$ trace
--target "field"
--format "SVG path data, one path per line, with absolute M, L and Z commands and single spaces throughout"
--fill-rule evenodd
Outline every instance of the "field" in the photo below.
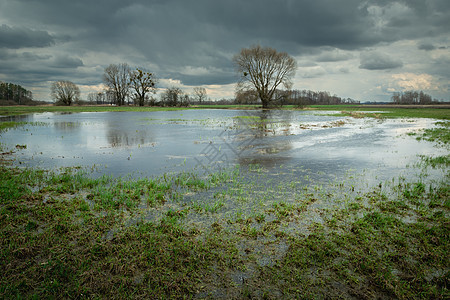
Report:
M 352 298 L 357 299 L 391 298 L 408 299 L 448 299 L 450 238 L 449 156 L 420 155 L 414 165 L 404 166 L 419 176 L 390 178 L 369 186 L 358 173 L 331 180 L 326 186 L 319 186 L 311 177 L 298 178 L 287 175 L 278 179 L 269 178 L 267 168 L 259 164 L 216 171 L 205 175 L 190 171 L 138 178 L 134 177 L 91 176 L 92 170 L 77 167 L 52 170 L 12 167 L 8 164 L 11 154 L 3 153 L 0 169 L 0 266 L 2 273 L 0 280 L 0 298 L 10 299 L 15 298 L 142 298 L 165 299 L 169 298 L 234 299 Z M 338 110 L 355 118 L 434 118 L 440 120 L 435 128 L 408 134 L 424 143 L 433 143 L 437 147 L 449 149 L 448 108 L 375 108 L 371 111 L 363 107 L 339 106 Z M 83 111 L 150 110 L 154 108 L 118 107 L 0 107 L 0 114 L 5 115 L 49 111 L 79 112 Z M 0 131 L 24 124 L 16 122 L 4 122 Z M 309 109 L 329 111 L 338 109 L 328 105 Z M 436 179 L 431 176 L 436 172 L 443 175 Z

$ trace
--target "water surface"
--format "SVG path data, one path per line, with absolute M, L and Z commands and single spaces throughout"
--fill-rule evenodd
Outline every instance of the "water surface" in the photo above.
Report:
M 98 173 L 119 176 L 132 173 L 136 176 L 158 175 L 168 172 L 198 169 L 222 168 L 239 164 L 244 167 L 257 165 L 276 175 L 282 173 L 294 176 L 308 174 L 325 178 L 338 177 L 349 170 L 361 171 L 369 169 L 376 170 L 377 180 L 401 174 L 407 165 L 416 162 L 418 155 L 446 155 L 445 149 L 436 148 L 432 143 L 418 141 L 406 133 L 433 127 L 436 121 L 429 119 L 400 120 L 394 119 L 356 119 L 348 117 L 329 116 L 329 112 L 279 111 L 207 110 L 187 110 L 185 111 L 65 113 L 46 113 L 12 117 L 2 117 L 1 121 L 24 121 L 32 123 L 2 133 L 1 142 L 5 148 L 15 150 L 16 164 L 33 167 L 52 168 L 71 166 L 98 166 Z M 27 146 L 23 149 L 17 149 L 16 145 Z

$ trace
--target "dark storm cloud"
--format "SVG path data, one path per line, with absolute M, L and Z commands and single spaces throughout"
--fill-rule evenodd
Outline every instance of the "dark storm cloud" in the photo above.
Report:
M 76 68 L 84 65 L 81 59 L 73 57 L 71 57 L 67 55 L 60 55 L 56 57 L 55 57 L 50 65 L 56 68 Z
M 209 43 L 231 52 L 257 42 L 284 48 L 294 54 L 309 47 L 328 46 L 350 49 L 373 45 L 379 42 L 395 40 L 409 25 L 414 24 L 415 29 L 407 33 L 422 32 L 420 28 L 424 20 L 420 12 L 448 6 L 441 2 L 439 6 L 433 1 L 399 1 L 404 5 L 409 5 L 410 11 L 402 15 L 386 19 L 387 25 L 382 31 L 375 30 L 370 7 L 381 2 L 353 0 L 335 2 L 331 0 L 309 1 L 238 0 L 218 1 L 205 0 L 191 1 L 36 1 L 21 1 L 15 0 L 18 4 L 11 6 L 18 11 L 28 7 L 22 14 L 25 18 L 32 18 L 46 25 L 58 26 L 91 47 L 99 47 L 118 44 L 128 44 L 139 52 L 154 60 L 165 59 L 170 55 L 173 61 L 186 60 L 195 64 L 210 58 L 210 63 L 215 63 L 215 57 L 220 53 L 208 53 L 217 49 L 207 49 Z M 396 1 L 386 1 L 387 9 Z M 385 10 L 380 17 L 389 17 Z M 441 18 L 434 16 L 436 23 Z M 198 50 L 198 58 L 193 50 Z
M 382 70 L 398 68 L 404 65 L 401 61 L 393 59 L 390 57 L 384 54 L 373 51 L 361 53 L 360 60 L 360 64 L 359 69 L 376 70 Z
M 347 53 L 339 52 L 336 48 L 335 50 L 329 51 L 324 52 L 317 56 L 316 61 L 321 62 L 333 62 L 344 61 L 353 58 L 353 55 L 349 53 Z
M 231 62 L 232 56 L 242 48 L 255 44 L 269 46 L 296 56 L 313 55 L 317 62 L 334 62 L 348 60 L 353 56 L 347 51 L 362 51 L 367 48 L 407 39 L 416 40 L 447 34 L 450 30 L 449 14 L 450 1 L 446 0 L 376 0 L 348 0 L 344 1 L 326 0 L 305 1 L 285 0 L 191 0 L 157 0 L 125 1 L 121 0 L 75 1 L 49 0 L 36 1 L 24 0 L 3 0 L 0 4 L 0 19 L 4 24 L 0 31 L 0 48 L 19 49 L 23 47 L 47 47 L 45 52 L 33 53 L 41 68 L 49 70 L 48 78 L 38 76 L 35 81 L 46 80 L 57 75 L 50 75 L 52 69 L 58 69 L 58 75 L 64 74 L 64 79 L 77 78 L 93 78 L 93 85 L 101 82 L 102 69 L 111 63 L 127 62 L 131 65 L 149 68 L 161 78 L 180 80 L 186 85 L 221 84 L 236 82 Z M 367 57 L 363 54 L 360 68 L 376 70 L 400 67 L 402 63 L 383 56 Z M 15 56 L 14 62 L 20 70 L 25 69 L 23 53 L 7 53 Z M 3 36 L 13 30 L 7 41 Z M 191 71 L 203 68 L 202 72 Z M 336 49 L 330 52 L 322 49 Z M 86 73 L 90 67 L 91 76 Z M 45 54 L 52 57 L 44 59 Z
M 22 27 L 11 27 L 4 24 L 0 26 L 0 48 L 18 49 L 26 47 L 44 47 L 52 45 L 54 42 L 53 38 L 48 32 L 40 30 L 33 30 L 28 28 Z

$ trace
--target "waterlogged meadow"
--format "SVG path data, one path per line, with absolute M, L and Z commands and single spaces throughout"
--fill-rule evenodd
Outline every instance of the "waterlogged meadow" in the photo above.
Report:
M 388 119 L 381 117 L 384 112 L 373 112 L 374 116 L 348 116 L 331 112 L 267 111 L 206 111 L 140 112 L 30 115 L 6 121 L 11 122 L 2 132 L 2 168 L 0 176 L 1 260 L 0 298 L 195 298 L 202 299 L 257 298 L 268 299 L 317 298 L 428 298 L 449 298 L 449 187 L 448 122 L 429 119 Z

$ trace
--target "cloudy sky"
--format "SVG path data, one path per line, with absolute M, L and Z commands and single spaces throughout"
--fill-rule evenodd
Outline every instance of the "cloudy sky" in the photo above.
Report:
M 298 66 L 293 88 L 328 91 L 339 96 L 364 101 L 389 101 L 393 91 L 422 90 L 439 99 L 450 100 L 450 0 L 444 0 L 313 0 L 117 0 L 1 0 L 0 5 L 0 80 L 19 84 L 32 91 L 36 100 L 49 100 L 49 87 L 53 81 L 69 80 L 79 85 L 85 99 L 88 92 L 101 91 L 103 70 L 107 65 L 125 62 L 134 67 L 142 67 L 156 74 L 159 79 L 159 87 L 177 86 L 189 92 L 196 86 L 206 87 L 210 98 L 233 98 L 236 78 L 231 59 L 241 49 L 256 44 L 287 52 L 297 60 Z

